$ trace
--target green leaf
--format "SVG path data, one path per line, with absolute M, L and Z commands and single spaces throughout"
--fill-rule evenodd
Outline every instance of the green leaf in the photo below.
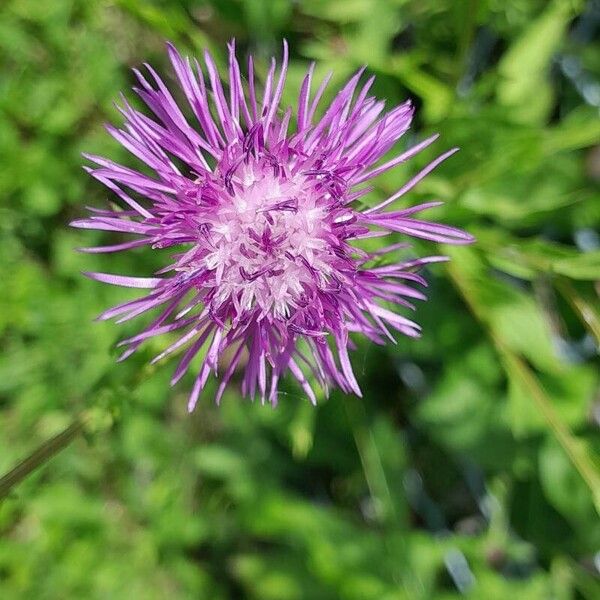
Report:
M 557 260 L 552 263 L 552 270 L 556 273 L 567 276 L 573 279 L 589 280 L 596 281 L 600 280 L 600 250 L 588 252 L 578 254 L 572 257 Z
M 409 89 L 423 100 L 423 107 L 424 117 L 427 122 L 434 123 L 440 120 L 448 114 L 454 98 L 454 93 L 450 87 L 418 66 L 415 60 L 409 55 L 395 56 L 380 67 L 383 72 L 395 77 Z
M 506 337 L 506 330 L 494 327 L 489 312 L 489 305 L 494 297 L 487 288 L 484 296 L 478 285 L 484 275 L 485 270 L 475 251 L 469 248 L 455 248 L 447 247 L 446 251 L 455 261 L 449 266 L 452 278 L 476 317 L 485 325 L 505 367 L 509 380 L 513 380 L 534 403 L 542 416 L 550 432 L 554 435 L 590 490 L 596 510 L 600 513 L 600 473 L 595 456 L 582 447 L 556 409 L 553 401 L 535 375 L 519 354 L 514 351 Z M 512 336 L 512 342 L 520 338 Z
M 598 379 L 594 369 L 583 366 L 565 366 L 557 374 L 538 374 L 538 379 L 541 385 L 552 400 L 554 408 L 562 421 L 572 427 L 581 426 L 587 418 L 587 414 L 592 404 Z M 535 404 L 532 400 L 530 390 L 517 372 L 509 371 L 509 397 L 512 428 L 515 436 L 519 437 L 536 433 L 546 429 L 544 418 Z
M 544 152 L 549 155 L 562 151 L 579 149 L 595 145 L 600 138 L 600 122 L 596 111 L 591 107 L 583 106 L 573 110 L 566 118 L 551 128 L 547 129 L 544 135 Z
M 500 80 L 497 90 L 499 102 L 512 109 L 515 120 L 530 123 L 540 122 L 547 118 L 553 98 L 553 92 L 548 79 L 548 69 L 553 56 L 560 46 L 564 33 L 572 16 L 570 4 L 561 0 L 556 0 L 551 3 L 543 14 L 535 20 L 513 44 L 503 57 L 499 66 Z
M 371 0 L 371 5 L 367 13 L 360 22 L 357 32 L 349 38 L 350 47 L 353 55 L 358 61 L 376 67 L 385 61 L 388 55 L 392 39 L 399 29 L 401 24 L 400 14 L 394 3 L 389 0 Z
M 546 495 L 554 507 L 562 514 L 565 519 L 581 530 L 590 552 L 595 550 L 600 542 L 600 528 L 590 528 L 589 524 L 596 521 L 597 517 L 588 490 L 576 471 L 555 440 L 549 438 L 539 451 L 540 479 Z M 582 446 L 585 442 L 579 442 Z
M 418 404 L 416 412 L 419 422 L 428 429 L 432 437 L 454 452 L 458 452 L 473 457 L 487 464 L 498 464 L 506 455 L 507 447 L 510 443 L 506 420 L 502 413 L 503 409 L 497 387 L 500 374 L 497 361 L 490 346 L 483 344 L 472 348 L 457 360 L 447 360 L 442 376 L 432 392 Z

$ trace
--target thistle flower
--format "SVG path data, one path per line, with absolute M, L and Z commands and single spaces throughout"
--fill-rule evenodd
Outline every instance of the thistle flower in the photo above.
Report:
M 312 94 L 313 63 L 302 81 L 295 113 L 280 108 L 288 64 L 288 47 L 284 41 L 281 69 L 273 58 L 262 91 L 257 88 L 251 56 L 244 86 L 233 42 L 229 44 L 228 93 L 222 84 L 210 53 L 204 52 L 204 72 L 198 61 L 182 57 L 170 43 L 168 53 L 180 87 L 195 118 L 192 126 L 155 70 L 146 64 L 151 80 L 135 69 L 140 88 L 134 89 L 154 115 L 152 119 L 121 99 L 125 128 L 106 127 L 112 136 L 155 173 L 151 176 L 95 155 L 85 155 L 95 166 L 86 169 L 124 202 L 123 210 L 91 210 L 91 217 L 71 223 L 76 227 L 132 234 L 134 239 L 114 245 L 83 249 L 88 252 L 117 252 L 143 246 L 177 249 L 172 262 L 152 277 L 132 277 L 102 273 L 86 273 L 92 279 L 114 285 L 151 290 L 145 296 L 109 309 L 98 318 L 123 322 L 158 308 L 158 316 L 140 333 L 119 343 L 127 348 L 120 361 L 134 353 L 146 339 L 178 331 L 178 337 L 153 362 L 187 346 L 171 380 L 174 385 L 186 373 L 193 358 L 205 349 L 189 400 L 191 412 L 212 370 L 216 373 L 225 351 L 228 362 L 215 398 L 218 403 L 237 366 L 245 363 L 241 393 L 276 404 L 280 377 L 290 371 L 313 403 L 317 400 L 309 376 L 327 393 L 330 385 L 361 395 L 347 352 L 353 346 L 348 334 L 361 334 L 377 345 L 394 339 L 391 329 L 413 338 L 421 333 L 418 325 L 388 306 L 414 308 L 409 300 L 426 298 L 411 284 L 427 284 L 414 269 L 446 258 L 434 256 L 399 262 L 381 260 L 409 244 L 392 241 L 375 253 L 359 248 L 360 240 L 397 233 L 436 242 L 465 244 L 472 241 L 471 236 L 455 228 L 414 218 L 414 214 L 440 204 L 434 201 L 401 210 L 387 210 L 457 149 L 446 151 L 384 201 L 362 211 L 358 201 L 372 189 L 367 183 L 417 154 L 437 139 L 434 135 L 380 165 L 380 161 L 409 128 L 414 109 L 409 101 L 385 112 L 384 103 L 368 95 L 374 77 L 359 85 L 364 69 L 359 70 L 337 94 L 320 119 L 315 116 L 329 77 Z

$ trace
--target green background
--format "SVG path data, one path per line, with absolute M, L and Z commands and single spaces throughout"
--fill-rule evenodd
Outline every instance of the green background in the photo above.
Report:
M 0 507 L 0 597 L 4 599 L 127 598 L 378 599 L 600 599 L 596 553 L 600 548 L 599 422 L 598 373 L 600 248 L 600 118 L 599 2 L 523 0 L 154 0 L 3 0 L 0 15 L 0 473 L 8 469 L 84 411 L 94 416 L 84 435 L 13 490 Z M 174 87 L 163 44 L 167 38 L 192 55 L 209 46 L 222 66 L 226 41 L 235 36 L 242 56 L 254 52 L 263 78 L 269 56 L 281 52 L 281 37 L 290 40 L 292 59 L 284 104 L 293 104 L 308 61 L 318 60 L 318 75 L 334 69 L 334 88 L 363 63 L 378 77 L 374 90 L 390 107 L 411 96 L 419 109 L 415 124 L 399 148 L 438 130 L 442 139 L 418 159 L 380 178 L 371 201 L 397 189 L 425 161 L 456 144 L 462 149 L 404 199 L 407 205 L 437 197 L 447 203 L 430 216 L 467 229 L 479 239 L 473 247 L 453 249 L 417 244 L 418 253 L 449 252 L 453 263 L 428 268 L 430 300 L 417 308 L 424 337 L 381 349 L 361 343 L 352 356 L 365 400 L 336 393 L 313 408 L 290 381 L 276 411 L 241 399 L 236 381 L 218 409 L 211 400 L 216 387 L 212 382 L 191 417 L 185 411 L 191 375 L 172 390 L 167 383 L 175 364 L 146 365 L 168 340 L 155 340 L 123 364 L 115 364 L 117 340 L 135 331 L 139 324 L 93 323 L 94 316 L 132 293 L 84 279 L 81 270 L 148 275 L 159 263 L 149 250 L 102 256 L 77 254 L 74 248 L 117 238 L 67 227 L 87 206 L 105 206 L 109 193 L 81 170 L 83 150 L 136 164 L 103 130 L 103 121 L 121 122 L 112 102 L 133 85 L 131 68 L 150 61 Z

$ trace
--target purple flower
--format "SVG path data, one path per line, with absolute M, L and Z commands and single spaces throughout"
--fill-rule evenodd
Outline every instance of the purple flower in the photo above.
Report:
M 154 248 L 174 247 L 173 261 L 153 277 L 131 277 L 101 273 L 87 273 L 94 280 L 120 286 L 148 289 L 147 295 L 104 311 L 100 319 L 117 318 L 120 323 L 156 309 L 158 316 L 140 333 L 119 343 L 127 348 L 120 360 L 132 355 L 147 338 L 177 331 L 177 338 L 153 362 L 187 346 L 172 379 L 173 385 L 186 373 L 193 358 L 204 348 L 203 359 L 188 402 L 192 411 L 211 371 L 217 372 L 220 358 L 225 355 L 227 364 L 217 392 L 218 403 L 237 366 L 245 362 L 242 393 L 276 404 L 279 378 L 289 370 L 313 403 L 317 400 L 309 379 L 316 381 L 327 394 L 330 385 L 362 395 L 349 359 L 350 333 L 362 334 L 377 345 L 393 339 L 392 330 L 414 337 L 420 334 L 420 327 L 388 306 L 414 308 L 409 300 L 426 298 L 411 284 L 427 285 L 414 268 L 446 259 L 436 255 L 399 263 L 384 258 L 409 244 L 392 242 L 374 253 L 360 248 L 360 240 L 397 233 L 436 242 L 466 244 L 473 238 L 459 229 L 414 218 L 414 214 L 441 203 L 431 202 L 401 210 L 386 210 L 457 149 L 452 149 L 434 160 L 390 197 L 362 211 L 359 200 L 372 189 L 367 183 L 430 145 L 438 136 L 432 136 L 380 165 L 380 161 L 408 129 L 414 112 L 410 101 L 385 112 L 384 103 L 368 95 L 374 77 L 359 85 L 362 68 L 341 89 L 320 119 L 314 115 L 329 78 L 311 93 L 314 64 L 309 68 L 300 88 L 296 112 L 279 108 L 289 60 L 285 41 L 280 72 L 273 59 L 262 91 L 256 88 L 252 58 L 248 58 L 248 84 L 244 87 L 233 41 L 229 46 L 229 91 L 222 86 L 213 58 L 205 51 L 203 72 L 199 62 L 182 57 L 172 45 L 167 46 L 171 63 L 195 119 L 192 126 L 157 73 L 146 64 L 152 82 L 135 70 L 140 87 L 135 90 L 155 116 L 151 118 L 133 108 L 123 97 L 124 128 L 107 127 L 111 135 L 154 172 L 152 176 L 97 156 L 85 155 L 96 166 L 86 169 L 124 202 L 125 210 L 91 210 L 91 217 L 71 223 L 76 227 L 132 234 L 133 239 L 115 245 L 83 249 L 88 252 L 115 252 L 148 245 Z

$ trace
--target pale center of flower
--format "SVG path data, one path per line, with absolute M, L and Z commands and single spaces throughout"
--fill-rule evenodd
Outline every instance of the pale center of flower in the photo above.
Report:
M 228 300 L 232 301 L 238 314 L 259 307 L 262 315 L 289 316 L 290 308 L 298 305 L 306 289 L 314 288 L 315 283 L 325 283 L 331 271 L 331 255 L 326 237 L 329 231 L 325 218 L 325 209 L 318 197 L 305 182 L 303 175 L 290 178 L 274 175 L 271 170 L 256 172 L 248 165 L 241 165 L 236 172 L 236 185 L 230 202 L 220 204 L 205 218 L 208 225 L 200 235 L 199 244 L 208 250 L 203 260 L 206 268 L 215 273 L 215 284 L 219 287 L 213 303 L 218 307 Z

